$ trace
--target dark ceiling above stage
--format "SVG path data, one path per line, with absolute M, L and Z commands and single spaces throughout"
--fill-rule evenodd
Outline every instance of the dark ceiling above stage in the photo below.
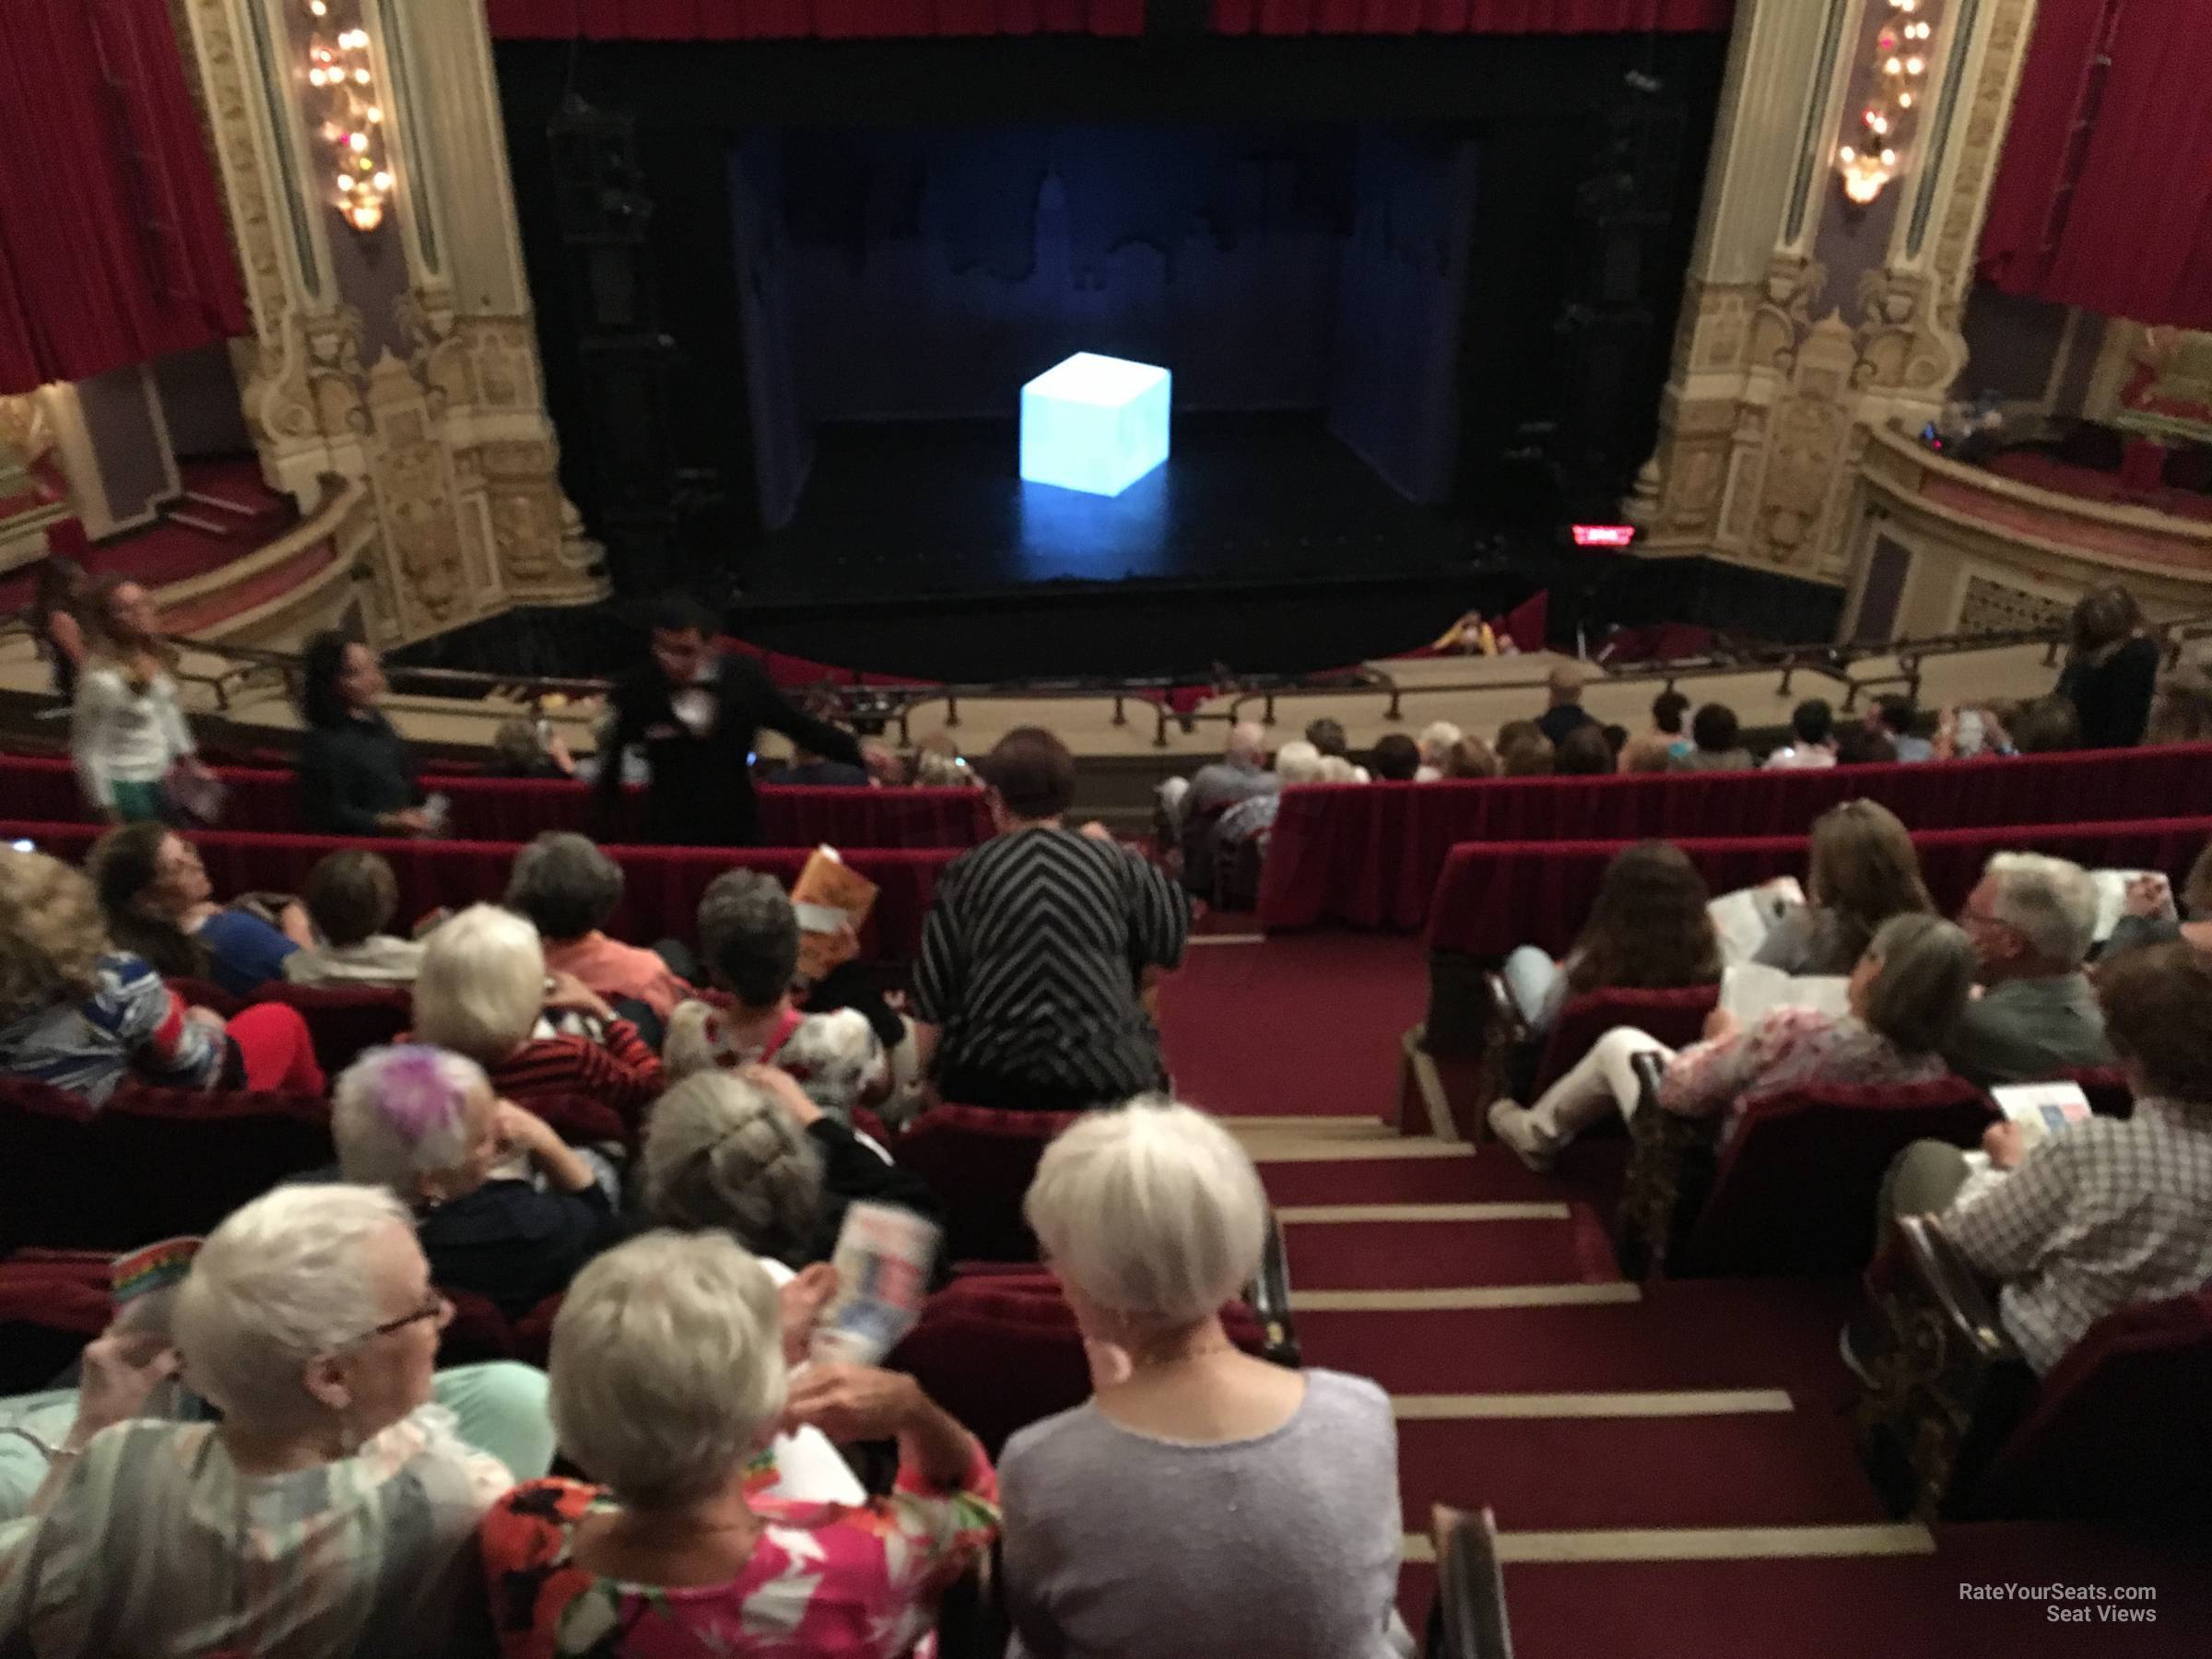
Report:
M 1735 0 L 485 0 L 492 33 L 501 40 L 700 41 L 1029 36 L 1057 33 L 1111 37 L 1201 29 L 1230 36 L 1469 34 L 1498 35 L 1719 31 L 1729 27 Z

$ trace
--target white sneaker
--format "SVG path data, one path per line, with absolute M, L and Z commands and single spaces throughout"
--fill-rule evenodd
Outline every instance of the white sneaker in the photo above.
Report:
M 1513 1100 L 1500 1099 L 1490 1105 L 1486 1117 L 1492 1133 L 1531 1171 L 1540 1173 L 1549 1172 L 1555 1163 L 1557 1148 L 1532 1121 L 1531 1113 Z

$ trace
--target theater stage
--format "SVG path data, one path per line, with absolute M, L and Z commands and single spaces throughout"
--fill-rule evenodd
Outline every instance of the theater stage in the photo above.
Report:
M 748 557 L 737 619 L 749 639 L 798 654 L 945 680 L 1134 674 L 1202 678 L 1218 660 L 1246 673 L 1292 672 L 1393 653 L 1427 641 L 1465 608 L 1506 609 L 1543 583 L 1551 562 L 1540 530 L 1515 536 L 1455 510 L 1406 502 L 1330 431 L 1319 415 L 1178 415 L 1171 460 L 1114 499 L 1022 481 L 1012 420 L 847 425 L 822 429 L 795 518 Z

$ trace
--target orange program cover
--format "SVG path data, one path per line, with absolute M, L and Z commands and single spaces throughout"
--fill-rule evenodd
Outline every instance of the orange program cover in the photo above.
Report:
M 864 925 L 879 890 L 877 885 L 850 868 L 834 849 L 824 844 L 812 853 L 791 893 L 801 930 L 799 972 L 809 981 L 816 981 L 856 954 L 858 947 L 841 928 L 848 923 L 855 934 Z

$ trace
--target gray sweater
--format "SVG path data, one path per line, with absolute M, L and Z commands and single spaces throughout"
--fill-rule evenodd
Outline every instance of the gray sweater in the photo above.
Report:
M 1318 1369 L 1307 1372 L 1307 1396 L 1287 1424 L 1264 1437 L 1213 1445 L 1169 1442 L 1115 1425 L 1090 1403 L 1023 1430 L 1009 1441 L 1000 1462 L 1006 1589 L 1017 1633 L 1008 1659 L 1390 1659 L 1403 1652 L 1390 1633 L 1403 1538 L 1394 1426 L 1387 1395 L 1367 1380 Z

